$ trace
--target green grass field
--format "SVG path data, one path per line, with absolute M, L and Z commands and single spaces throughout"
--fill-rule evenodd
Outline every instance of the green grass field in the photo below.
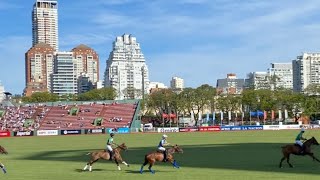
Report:
M 290 130 L 286 131 L 257 131 L 235 132 L 193 133 L 181 133 L 169 134 L 168 142 L 178 144 L 184 149 L 184 154 L 176 154 L 175 157 L 181 167 L 180 169 L 175 169 L 168 163 L 158 163 L 154 166 L 155 174 L 148 173 L 146 165 L 144 174 L 139 173 L 140 166 L 143 162 L 145 154 L 155 149 L 162 134 L 132 134 L 116 135 L 115 140 L 118 143 L 125 142 L 130 149 L 126 152 L 122 153 L 123 158 L 132 166 L 126 167 L 122 164 L 122 171 L 118 171 L 116 165 L 108 161 L 100 160 L 93 167 L 93 172 L 81 172 L 89 157 L 85 155 L 88 152 L 104 148 L 107 135 L 56 136 L 54 137 L 24 137 L 4 138 L 0 139 L 0 144 L 7 148 L 9 154 L 0 156 L 2 161 L 6 166 L 8 173 L 3 175 L 0 171 L 0 179 L 25 180 L 37 180 L 44 179 L 51 180 L 68 179 L 72 180 L 105 179 L 117 179 L 121 180 L 136 179 L 171 179 L 238 179 L 320 179 L 320 163 L 315 162 L 309 157 L 292 156 L 291 161 L 295 167 L 290 169 L 284 161 L 284 168 L 280 169 L 278 166 L 281 156 L 281 146 L 293 142 L 298 130 Z M 308 130 L 305 137 L 316 136 L 320 141 L 320 131 Z M 320 159 L 320 147 L 313 146 L 313 151 Z

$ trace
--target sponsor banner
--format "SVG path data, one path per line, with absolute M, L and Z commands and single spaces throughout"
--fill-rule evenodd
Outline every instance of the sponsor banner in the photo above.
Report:
M 105 129 L 85 129 L 85 134 L 101 134 L 105 133 Z
M 32 131 L 16 131 L 18 132 L 14 132 L 14 136 L 33 136 L 34 134 L 34 132 Z
M 204 131 L 221 131 L 221 130 L 220 126 L 209 126 L 207 127 L 201 127 L 200 126 L 199 131 L 203 132 Z
M 10 131 L 0 131 L 0 137 L 10 137 L 11 133 L 10 135 Z
M 47 136 L 58 135 L 58 130 L 38 130 L 37 132 L 37 136 Z
M 179 132 L 192 132 L 199 131 L 199 129 L 197 128 L 179 128 Z
M 281 124 L 280 129 L 301 129 L 301 126 L 299 125 L 282 125 Z
M 106 132 L 110 134 L 110 133 L 125 134 L 130 132 L 129 128 L 126 128 L 123 127 L 119 128 L 108 128 L 107 127 Z
M 314 129 L 320 129 L 320 125 L 318 125 L 312 124 L 314 125 L 310 125 L 309 128 Z
M 280 130 L 280 125 L 263 125 L 263 130 Z
M 263 130 L 263 126 L 221 126 L 221 131 L 241 131 L 246 130 L 244 131 L 249 130 Z
M 62 136 L 63 135 L 70 135 L 81 134 L 81 130 L 60 130 Z
M 176 132 L 179 132 L 179 128 L 177 127 L 173 127 L 175 128 L 159 128 L 156 130 L 160 133 Z

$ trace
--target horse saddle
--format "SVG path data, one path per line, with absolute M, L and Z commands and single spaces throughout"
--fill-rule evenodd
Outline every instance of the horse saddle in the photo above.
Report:
M 300 146 L 300 145 L 295 143 L 294 146 L 298 147 L 300 151 L 299 150 L 299 154 L 304 154 L 304 148 Z

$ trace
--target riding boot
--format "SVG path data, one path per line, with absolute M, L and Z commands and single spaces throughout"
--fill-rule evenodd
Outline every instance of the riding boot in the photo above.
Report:
M 167 160 L 167 151 L 166 150 L 163 152 L 164 156 L 163 162 L 166 162 Z
M 113 151 L 109 151 L 110 155 L 110 159 L 108 160 L 112 161 L 114 158 L 114 152 Z
M 302 144 L 301 152 L 299 153 L 304 154 L 305 148 L 304 144 L 303 146 Z

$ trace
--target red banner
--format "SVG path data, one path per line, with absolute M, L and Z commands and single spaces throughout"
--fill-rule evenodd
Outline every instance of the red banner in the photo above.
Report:
M 171 114 L 173 113 L 169 114 L 163 113 L 162 116 L 164 118 L 176 118 L 176 114 Z
M 0 131 L 0 137 L 10 137 L 10 131 Z
M 209 126 L 207 127 L 201 127 L 200 126 L 199 131 L 203 132 L 208 131 L 221 131 L 221 130 L 220 126 Z

